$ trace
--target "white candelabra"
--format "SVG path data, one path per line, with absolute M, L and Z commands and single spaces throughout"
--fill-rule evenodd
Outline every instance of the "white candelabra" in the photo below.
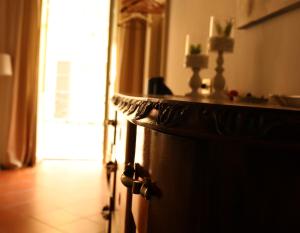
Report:
M 201 86 L 202 82 L 200 75 L 200 70 L 204 68 L 207 68 L 208 64 L 208 56 L 206 55 L 200 55 L 194 54 L 196 55 L 191 54 L 186 56 L 186 67 L 190 67 L 192 69 L 193 73 L 192 77 L 190 78 L 189 85 L 191 89 L 191 92 L 187 93 L 186 96 L 195 97 L 200 97 L 201 95 L 198 91 L 198 90 Z
M 215 77 L 213 78 L 212 85 L 213 90 L 212 91 L 211 97 L 219 99 L 220 98 L 224 98 L 226 95 L 225 91 L 226 81 L 223 75 L 224 70 L 223 66 L 224 62 L 224 56 L 223 58 L 224 53 L 232 53 L 234 46 L 234 40 L 232 37 L 233 33 L 232 32 L 233 23 L 231 19 L 227 20 L 223 24 L 219 21 L 214 19 L 212 16 L 210 20 L 209 41 L 209 51 L 217 53 L 217 65 L 215 69 L 216 73 Z
M 185 66 L 191 68 L 193 73 L 189 81 L 189 85 L 191 89 L 191 92 L 186 93 L 186 96 L 193 97 L 201 97 L 201 95 L 198 91 L 202 84 L 202 79 L 201 81 L 200 73 L 201 69 L 207 68 L 208 64 L 208 56 L 204 54 L 201 54 L 201 46 L 200 44 L 194 45 L 190 45 L 189 42 L 189 36 L 188 34 L 186 39 L 185 60 Z

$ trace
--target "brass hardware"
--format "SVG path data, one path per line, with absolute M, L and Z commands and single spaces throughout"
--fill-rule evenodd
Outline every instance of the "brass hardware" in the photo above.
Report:
M 131 188 L 133 185 L 133 178 L 135 170 L 134 169 L 133 165 L 129 163 L 129 164 L 126 165 L 123 173 L 121 176 L 121 181 L 124 186 L 128 188 Z
M 107 172 L 111 173 L 116 171 L 117 169 L 117 162 L 115 162 L 111 161 L 107 163 L 106 166 Z
M 138 180 L 133 180 L 132 191 L 134 194 L 140 194 L 140 190 L 142 186 L 143 182 L 144 181 Z
M 105 205 L 102 209 L 101 213 L 102 217 L 106 220 L 109 220 L 111 216 L 111 211 L 109 206 L 107 205 Z
M 106 166 L 106 170 L 107 182 L 109 183 L 110 181 L 111 173 L 116 172 L 117 168 L 117 162 L 113 162 L 111 161 L 107 163 Z
M 105 126 L 106 125 L 110 125 L 115 126 L 117 125 L 117 121 L 115 120 L 108 120 L 110 119 L 104 121 Z
M 135 164 L 135 169 L 132 164 L 127 164 L 129 165 L 126 165 L 125 169 L 122 175 L 121 176 L 121 181 L 124 186 L 131 189 L 133 194 L 139 194 L 142 196 L 147 200 L 148 200 L 152 197 L 151 196 L 155 195 L 153 189 L 154 191 L 154 185 L 148 175 L 147 177 L 144 171 L 143 173 L 142 167 L 138 164 Z M 136 176 L 135 177 L 135 178 L 132 177 Z
M 149 200 L 151 198 L 152 194 L 152 188 L 151 190 L 152 185 L 151 180 L 149 178 L 145 178 L 145 179 L 140 189 L 140 194 L 147 200 Z

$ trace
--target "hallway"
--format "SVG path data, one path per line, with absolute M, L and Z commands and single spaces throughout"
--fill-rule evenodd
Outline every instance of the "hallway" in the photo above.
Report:
M 45 160 L 34 168 L 28 168 L 17 170 L 0 171 L 0 233 L 57 233 L 61 232 L 66 233 L 104 233 L 105 229 L 105 222 L 102 218 L 100 212 L 101 208 L 105 203 L 107 199 L 105 196 L 105 177 L 99 161 L 62 161 Z

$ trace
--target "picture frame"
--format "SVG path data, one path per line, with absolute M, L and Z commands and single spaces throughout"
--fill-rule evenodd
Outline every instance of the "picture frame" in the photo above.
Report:
M 285 13 L 296 8 L 300 7 L 300 0 L 237 0 L 237 28 L 242 29 L 250 27 L 275 16 Z

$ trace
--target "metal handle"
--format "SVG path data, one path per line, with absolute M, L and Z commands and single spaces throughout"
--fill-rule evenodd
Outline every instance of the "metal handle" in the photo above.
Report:
M 109 206 L 107 205 L 105 205 L 102 209 L 101 214 L 102 216 L 105 220 L 109 220 L 111 215 L 111 211 Z
M 117 170 L 117 162 L 109 161 L 106 165 L 107 172 L 111 172 L 109 173 L 114 172 Z
M 139 191 L 142 185 L 142 181 L 138 179 L 133 179 L 134 175 L 138 175 L 136 173 L 136 169 L 134 168 L 132 164 L 128 163 L 130 164 L 127 164 L 123 173 L 121 176 L 121 181 L 124 186 L 131 189 L 134 194 L 139 194 Z
M 135 171 L 133 165 L 129 163 L 129 164 L 126 165 L 123 173 L 121 176 L 121 181 L 123 185 L 129 188 L 131 188 L 133 185 L 133 178 Z
M 143 196 L 146 200 L 148 200 L 154 195 L 153 188 L 153 183 L 152 183 L 150 178 L 148 177 L 142 177 L 139 173 L 140 170 L 141 172 L 141 167 L 139 164 L 135 164 L 135 169 L 132 164 L 127 164 L 129 165 L 126 165 L 125 169 L 122 175 L 121 176 L 121 181 L 124 186 L 128 188 L 131 188 L 133 194 L 139 194 Z M 135 179 L 133 178 L 135 175 Z
M 105 125 L 109 125 L 116 126 L 117 125 L 117 121 L 115 120 L 108 119 L 104 121 Z
M 117 162 L 115 162 L 111 161 L 107 163 L 106 166 L 106 174 L 107 182 L 109 183 L 110 181 L 111 173 L 116 172 L 118 165 L 117 167 Z
M 143 183 L 140 189 L 140 194 L 147 200 L 149 200 L 153 194 L 152 185 L 152 183 L 150 179 L 146 178 Z

